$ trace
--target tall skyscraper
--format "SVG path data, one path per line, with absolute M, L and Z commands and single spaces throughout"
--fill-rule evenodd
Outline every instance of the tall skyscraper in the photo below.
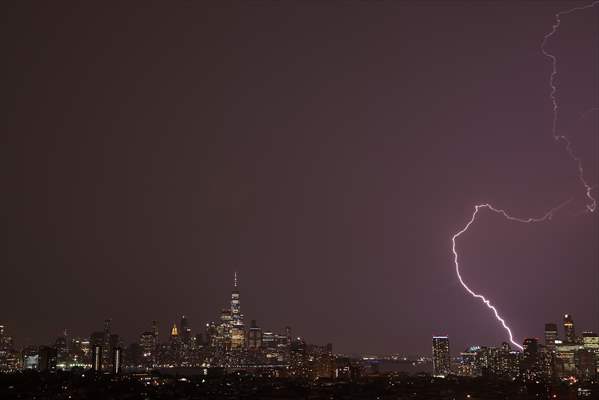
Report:
M 0 325 L 0 350 L 6 350 L 11 349 L 13 344 L 13 340 L 11 336 L 7 334 L 5 325 Z
M 102 356 L 103 358 L 102 363 L 102 367 L 109 370 L 111 366 L 112 362 L 111 355 L 111 319 L 107 318 L 104 322 L 104 332 L 102 348 Z
M 572 316 L 573 315 L 567 314 L 565 314 L 563 319 L 564 335 L 564 342 L 567 343 L 575 343 L 576 339 L 574 323 Z
M 538 378 L 542 374 L 541 356 L 538 341 L 536 338 L 526 338 L 523 343 L 522 357 L 520 367 L 522 376 L 528 380 L 533 380 Z
M 95 372 L 101 372 L 103 367 L 103 350 L 101 345 L 93 345 L 92 348 L 92 370 Z
M 262 345 L 262 328 L 258 327 L 255 320 L 251 320 L 251 325 L 248 332 L 248 349 L 253 351 L 257 351 L 261 349 Z
M 215 322 L 208 322 L 210 323 L 206 323 L 206 327 L 205 332 L 207 346 L 216 347 L 219 345 L 219 326 L 218 328 Z
M 434 375 L 440 377 L 444 377 L 448 375 L 451 371 L 451 367 L 449 347 L 449 341 L 447 336 L 433 336 L 432 343 L 433 369 Z
M 146 367 L 151 367 L 155 364 L 156 360 L 157 339 L 154 333 L 150 331 L 142 333 L 140 336 L 139 343 L 142 349 L 141 362 Z
M 558 338 L 558 332 L 557 325 L 554 323 L 546 323 L 545 326 L 544 337 L 545 345 L 548 350 L 552 352 L 554 352 L 556 348 L 556 344 L 555 342 Z
M 220 318 L 220 322 L 217 328 L 217 333 L 214 342 L 217 347 L 222 350 L 230 350 L 231 346 L 231 312 L 230 308 L 222 308 Z
M 231 327 L 230 331 L 231 335 L 231 350 L 242 350 L 245 345 L 245 331 L 243 318 L 243 314 L 241 313 L 240 296 L 238 288 L 238 279 L 237 272 L 234 273 L 234 287 L 231 296 L 231 303 L 230 307 L 231 315 Z
M 102 367 L 106 366 L 105 359 L 105 354 L 108 344 L 105 340 L 105 331 L 98 331 L 94 332 L 90 335 L 91 358 L 93 369 L 96 371 L 101 371 Z M 101 359 L 97 360 L 98 356 Z
M 122 348 L 120 347 L 116 347 L 112 349 L 112 370 L 113 374 L 120 374 L 121 372 L 123 359 L 122 361 Z
M 191 329 L 189 326 L 189 322 L 185 315 L 184 314 L 181 318 L 180 323 L 180 330 L 181 338 L 182 342 L 186 345 L 190 345 L 191 337 Z
M 182 347 L 182 343 L 177 326 L 174 323 L 171 332 L 170 341 L 168 345 L 168 354 L 169 361 L 177 365 L 181 360 Z

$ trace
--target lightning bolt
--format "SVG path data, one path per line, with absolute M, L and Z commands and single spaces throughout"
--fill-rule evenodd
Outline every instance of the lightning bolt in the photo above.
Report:
M 589 9 L 599 4 L 599 1 L 594 1 L 590 4 L 555 13 L 555 21 L 550 32 L 545 35 L 540 47 L 542 54 L 551 60 L 552 68 L 549 81 L 550 93 L 549 97 L 552 104 L 552 134 L 555 140 L 565 143 L 565 148 L 569 155 L 577 164 L 579 180 L 584 187 L 588 202 L 586 206 L 587 212 L 594 212 L 597 208 L 597 201 L 592 194 L 592 186 L 588 184 L 584 176 L 584 170 L 582 160 L 574 151 L 571 141 L 557 130 L 559 106 L 556 94 L 558 89 L 555 80 L 558 73 L 556 56 L 546 51 L 545 47 L 549 39 L 556 34 L 561 24 L 561 17 L 577 11 Z M 485 209 L 500 215 L 510 221 L 529 224 L 549 221 L 556 212 L 572 200 L 568 201 L 552 209 L 540 217 L 519 218 L 509 215 L 507 211 L 495 207 L 488 203 L 475 205 L 473 214 L 465 226 L 451 237 L 452 248 L 455 270 L 460 283 L 470 295 L 482 301 L 493 313 L 495 317 L 508 334 L 510 342 L 519 349 L 523 350 L 522 346 L 514 340 L 512 331 L 491 301 L 482 295 L 472 290 L 465 282 L 460 273 L 459 255 L 456 246 L 457 239 L 466 232 L 475 221 L 480 210 Z
M 487 209 L 497 214 L 501 215 L 508 220 L 523 223 L 534 223 L 543 222 L 551 219 L 556 212 L 572 200 L 568 200 L 549 211 L 541 217 L 535 218 L 520 218 L 511 216 L 504 210 L 498 209 L 487 203 L 476 205 L 471 218 L 465 226 L 452 237 L 452 250 L 454 257 L 455 270 L 461 284 L 465 289 L 469 293 L 474 297 L 480 299 L 488 308 L 492 310 L 496 318 L 507 332 L 511 343 L 522 351 L 522 346 L 515 341 L 511 330 L 499 313 L 495 306 L 492 305 L 490 301 L 482 295 L 475 292 L 467 285 L 460 274 L 459 257 L 456 247 L 456 241 L 462 234 L 466 232 L 475 221 L 477 215 L 481 209 Z
M 599 4 L 599 1 L 594 1 L 590 4 L 559 12 L 555 16 L 555 21 L 550 32 L 545 35 L 541 44 L 541 51 L 543 55 L 551 60 L 552 68 L 549 81 L 550 92 L 549 96 L 552 104 L 553 117 L 552 118 L 552 134 L 555 140 L 565 143 L 566 150 L 572 159 L 576 162 L 578 170 L 578 177 L 585 189 L 587 199 L 590 203 L 586 205 L 587 211 L 594 212 L 597 208 L 597 201 L 592 194 L 592 187 L 586 180 L 584 176 L 584 170 L 582 160 L 574 151 L 570 140 L 565 135 L 558 133 L 557 127 L 559 106 L 556 94 L 557 92 L 557 86 L 555 83 L 555 79 L 558 73 L 557 64 L 557 57 L 545 50 L 547 43 L 558 31 L 561 24 L 561 17 L 572 13 L 578 11 L 589 9 Z

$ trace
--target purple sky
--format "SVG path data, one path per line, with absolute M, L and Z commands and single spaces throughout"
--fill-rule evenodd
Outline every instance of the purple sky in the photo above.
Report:
M 551 29 L 556 11 L 587 3 L 575 1 L 529 2 L 332 2 L 328 4 L 251 2 L 233 7 L 206 7 L 206 2 L 152 3 L 46 3 L 21 1 L 1 5 L 5 73 L 0 151 L 2 191 L 0 323 L 8 325 L 20 344 L 48 342 L 66 327 L 77 335 L 87 335 L 110 316 L 115 330 L 131 340 L 159 319 L 163 332 L 184 313 L 194 329 L 215 318 L 229 297 L 235 269 L 239 271 L 243 313 L 265 329 L 280 330 L 287 324 L 313 344 L 331 342 L 339 352 L 429 353 L 432 334 L 448 334 L 455 353 L 472 344 L 495 345 L 507 338 L 487 308 L 463 292 L 453 270 L 450 238 L 467 222 L 476 203 L 489 202 L 518 216 L 538 216 L 566 199 L 574 199 L 552 222 L 535 225 L 513 224 L 485 211 L 458 243 L 466 282 L 492 299 L 512 326 L 516 339 L 541 335 L 544 322 L 559 322 L 564 311 L 574 314 L 577 330 L 599 330 L 598 215 L 578 215 L 586 203 L 575 165 L 561 144 L 552 139 L 548 80 L 552 65 L 539 51 L 543 36 Z M 598 112 L 583 112 L 599 106 L 599 7 L 563 17 L 561 29 L 546 48 L 558 56 L 559 131 L 570 137 L 590 183 L 598 183 Z

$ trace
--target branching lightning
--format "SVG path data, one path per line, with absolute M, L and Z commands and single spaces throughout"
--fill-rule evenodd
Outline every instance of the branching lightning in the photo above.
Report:
M 552 106 L 552 134 L 555 140 L 565 143 L 565 148 L 572 159 L 576 162 L 578 169 L 578 177 L 584 188 L 588 202 L 586 206 L 587 212 L 594 212 L 597 208 L 597 201 L 592 194 L 593 187 L 588 184 L 584 176 L 584 170 L 582 160 L 574 151 L 571 141 L 557 130 L 559 106 L 556 94 L 558 89 L 555 80 L 558 73 L 556 56 L 546 51 L 545 47 L 549 39 L 556 34 L 561 24 L 561 17 L 574 12 L 588 9 L 599 5 L 599 0 L 586 5 L 559 12 L 555 16 L 555 21 L 550 32 L 545 35 L 541 44 L 541 53 L 552 61 L 552 69 L 549 80 L 550 92 L 549 96 Z M 452 248 L 455 270 L 460 283 L 470 295 L 482 301 L 493 313 L 495 317 L 506 331 L 512 344 L 519 349 L 523 350 L 522 346 L 514 340 L 512 331 L 490 300 L 472 290 L 465 282 L 460 273 L 459 257 L 456 247 L 456 242 L 459 237 L 466 232 L 475 221 L 480 209 L 486 209 L 502 216 L 507 220 L 527 224 L 549 221 L 557 211 L 572 200 L 568 201 L 552 209 L 540 217 L 519 218 L 509 215 L 505 210 L 496 208 L 490 204 L 486 203 L 475 205 L 471 218 L 463 228 L 452 236 Z
M 564 142 L 566 150 L 572 159 L 576 162 L 578 170 L 578 177 L 585 189 L 587 199 L 590 203 L 585 206 L 589 212 L 594 212 L 597 207 L 597 201 L 592 194 L 592 186 L 588 184 L 584 176 L 584 170 L 581 158 L 574 152 L 571 141 L 564 135 L 559 133 L 557 127 L 559 106 L 557 98 L 557 86 L 555 83 L 555 79 L 558 73 L 556 56 L 546 51 L 545 47 L 549 39 L 553 37 L 557 32 L 561 24 L 561 17 L 572 13 L 578 11 L 589 9 L 599 4 L 599 1 L 595 1 L 590 4 L 555 13 L 555 21 L 550 32 L 545 35 L 541 44 L 541 51 L 543 55 L 551 60 L 552 68 L 549 81 L 550 91 L 550 97 L 553 111 L 552 126 L 552 134 L 555 140 Z
M 452 250 L 454 257 L 454 261 L 456 273 L 461 284 L 472 296 L 481 300 L 488 308 L 492 310 L 496 318 L 507 332 L 511 343 L 515 346 L 522 350 L 522 346 L 515 341 L 511 330 L 499 313 L 495 306 L 492 305 L 490 301 L 483 296 L 473 291 L 464 281 L 460 273 L 459 260 L 459 256 L 456 247 L 456 239 L 467 231 L 474 222 L 479 211 L 484 208 L 501 215 L 508 220 L 523 223 L 533 223 L 546 221 L 551 219 L 554 214 L 562 207 L 566 205 L 570 200 L 549 211 L 541 217 L 535 218 L 519 218 L 511 216 L 504 210 L 498 209 L 487 203 L 476 205 L 471 218 L 465 226 L 452 237 Z

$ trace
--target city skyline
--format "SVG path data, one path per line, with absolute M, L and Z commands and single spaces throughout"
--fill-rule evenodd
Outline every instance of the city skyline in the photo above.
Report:
M 76 3 L 40 4 L 26 1 L 2 5 L 3 25 L 12 39 L 6 54 L 7 77 L 2 142 L 2 282 L 0 323 L 6 324 L 20 343 L 41 343 L 68 328 L 82 336 L 98 330 L 98 322 L 110 317 L 124 339 L 132 340 L 153 321 L 161 321 L 161 333 L 186 314 L 192 327 L 217 318 L 235 270 L 243 283 L 244 323 L 232 312 L 240 330 L 256 319 L 260 325 L 281 329 L 289 325 L 316 344 L 333 342 L 338 352 L 428 354 L 431 334 L 448 335 L 456 351 L 475 344 L 504 343 L 507 332 L 487 307 L 464 291 L 463 283 L 492 302 L 520 345 L 528 336 L 544 337 L 543 326 L 566 311 L 588 330 L 599 332 L 599 213 L 588 212 L 589 194 L 596 199 L 599 179 L 598 34 L 593 1 L 475 3 L 383 2 L 379 4 L 208 4 L 200 3 L 96 6 Z M 456 278 L 451 238 L 471 220 L 474 205 L 488 204 L 518 218 L 539 217 L 560 204 L 567 204 L 548 221 L 537 224 L 516 224 L 499 213 L 482 212 L 457 243 L 464 282 Z M 572 154 L 584 161 L 584 183 L 577 166 Z M 551 137 L 565 134 L 572 147 Z M 557 16 L 574 7 L 586 9 Z
M 142 332 L 130 339 L 117 334 L 119 344 L 139 342 L 143 349 L 145 341 L 150 340 L 149 348 L 158 346 L 158 339 L 178 337 L 185 344 L 189 345 L 192 340 L 202 340 L 232 352 L 260 347 L 264 333 L 271 336 L 274 331 L 284 332 L 284 336 L 288 338 L 306 339 L 291 335 L 291 326 L 287 326 L 269 331 L 257 326 L 255 319 L 251 319 L 251 324 L 246 324 L 241 309 L 240 282 L 238 274 L 235 270 L 228 306 L 223 307 L 214 317 L 191 325 L 189 319 L 184 313 L 171 321 L 162 322 L 157 320 L 151 320 L 151 329 Z M 523 351 L 527 341 L 536 340 L 550 351 L 555 351 L 556 344 L 571 344 L 578 343 L 578 339 L 587 334 L 598 335 L 591 329 L 583 328 L 577 336 L 573 314 L 564 313 L 561 323 L 545 322 L 542 336 L 528 335 L 523 342 L 523 346 L 516 346 L 515 350 Z M 433 337 L 432 363 L 436 375 L 445 376 L 450 367 L 450 360 L 435 361 L 443 358 L 437 353 L 447 353 L 447 357 L 453 357 L 464 352 L 458 349 L 449 350 L 449 336 L 436 333 Z M 96 340 L 103 343 L 104 347 L 108 347 L 113 320 L 109 317 L 104 320 L 104 333 L 96 331 L 88 335 L 77 334 L 76 330 L 65 327 L 56 342 L 62 337 L 66 340 L 89 340 L 94 343 L 94 334 L 102 338 Z M 39 346 L 52 346 L 53 337 L 39 343 L 19 343 L 5 324 L 0 321 L 0 336 L 8 335 L 11 348 L 22 349 Z M 421 353 L 396 351 L 385 353 L 361 352 L 345 352 L 345 354 L 360 357 L 375 356 L 399 356 L 422 357 L 428 355 Z M 477 342 L 468 344 L 466 350 L 477 347 L 493 345 L 481 339 Z M 441 363 L 440 367 L 435 365 Z

